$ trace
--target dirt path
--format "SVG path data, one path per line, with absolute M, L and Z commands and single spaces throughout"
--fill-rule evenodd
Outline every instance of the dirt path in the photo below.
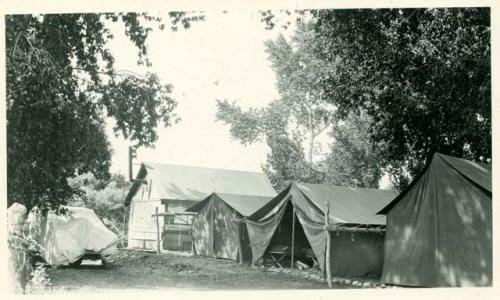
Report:
M 296 275 L 273 272 L 265 268 L 253 268 L 230 261 L 200 257 L 189 257 L 166 254 L 159 255 L 140 251 L 124 250 L 117 254 L 111 266 L 105 269 L 99 266 L 81 266 L 77 268 L 69 268 L 49 269 L 48 273 L 55 292 L 70 291 L 90 291 L 95 292 L 126 289 L 180 289 L 201 290 L 224 289 L 323 289 L 327 287 L 326 283 L 318 280 L 304 278 Z M 334 288 L 349 288 L 349 286 L 338 284 Z

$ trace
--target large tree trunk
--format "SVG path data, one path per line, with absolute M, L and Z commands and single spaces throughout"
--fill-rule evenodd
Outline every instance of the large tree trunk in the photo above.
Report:
M 11 293 L 23 294 L 30 275 L 30 258 L 22 240 L 24 236 L 24 227 L 27 217 L 27 211 L 25 206 L 18 203 L 14 203 L 7 209 L 8 229 L 8 284 Z

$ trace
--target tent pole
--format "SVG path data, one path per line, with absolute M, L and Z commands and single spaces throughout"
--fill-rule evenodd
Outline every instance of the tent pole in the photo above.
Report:
M 292 223 L 292 233 L 291 244 L 292 242 L 291 249 L 291 270 L 295 269 L 294 268 L 294 254 L 295 234 L 295 223 L 296 219 L 295 212 L 295 208 L 292 203 L 293 210 Z
M 239 252 L 240 264 L 243 265 L 243 230 L 243 226 L 245 226 L 244 219 L 243 217 L 243 221 L 237 221 L 238 227 L 239 248 Z
M 238 221 L 238 229 L 239 247 L 239 261 L 241 266 L 243 263 L 243 249 L 242 233 L 242 229 L 243 223 L 239 223 Z
M 213 238 L 212 245 L 213 257 L 214 259 L 218 258 L 216 257 L 215 238 L 215 233 L 216 231 L 214 219 L 214 215 L 216 208 L 215 204 L 216 206 L 215 200 L 216 202 L 215 194 L 213 194 L 212 197 L 211 201 L 214 202 L 211 207 L 211 216 L 212 234 L 212 240 Z
M 156 207 L 155 210 L 156 223 L 157 231 L 157 254 L 160 254 L 160 235 L 159 222 L 158 207 Z
M 331 239 L 329 231 L 328 232 L 329 221 L 330 203 L 326 200 L 325 207 L 326 205 L 325 222 L 326 243 L 325 260 L 325 261 L 327 277 L 328 288 L 332 288 L 331 267 L 331 256 L 330 258 Z

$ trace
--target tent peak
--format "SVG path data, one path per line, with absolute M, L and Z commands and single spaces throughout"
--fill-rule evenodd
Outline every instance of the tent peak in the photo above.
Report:
M 435 152 L 432 159 L 428 162 L 424 168 L 400 194 L 376 214 L 386 214 L 406 195 L 429 169 L 430 165 L 437 164 L 441 164 L 441 167 L 446 166 L 453 169 L 468 180 L 479 186 L 486 191 L 492 192 L 491 181 L 491 170 L 482 166 L 478 163 L 469 160 L 448 155 L 437 152 Z

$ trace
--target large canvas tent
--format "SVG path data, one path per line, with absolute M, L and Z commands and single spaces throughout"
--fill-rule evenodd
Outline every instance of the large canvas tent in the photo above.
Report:
M 248 195 L 244 195 L 217 193 L 213 193 L 203 200 L 186 211 L 199 213 L 193 220 L 193 231 L 194 251 L 198 255 L 235 260 L 246 261 L 251 261 L 251 251 L 246 228 L 240 220 L 250 215 L 259 209 L 272 199 L 272 197 Z
M 420 175 L 396 198 L 379 213 L 387 215 L 387 225 L 385 249 L 385 259 L 382 278 L 384 282 L 397 285 L 435 287 L 440 286 L 489 286 L 492 282 L 492 198 L 491 169 L 467 160 L 436 153 Z
M 276 193 L 266 175 L 261 173 L 231 170 L 153 163 L 143 163 L 140 168 L 133 184 L 125 200 L 125 205 L 130 206 L 128 228 L 128 247 L 134 248 L 157 249 L 157 228 L 156 219 L 152 217 L 157 207 L 159 214 L 174 214 L 183 213 L 188 208 L 202 200 L 215 191 L 223 193 L 264 196 L 275 196 Z M 158 226 L 163 233 L 163 249 L 174 250 L 191 250 L 191 216 L 178 216 L 166 215 L 159 219 Z
M 112 254 L 116 251 L 116 243 L 118 239 L 117 235 L 108 229 L 97 216 L 93 210 L 81 207 L 65 207 L 68 211 L 68 215 L 57 215 L 53 213 L 48 214 L 46 235 L 42 237 L 41 243 L 44 248 L 42 254 L 47 263 L 53 266 L 66 265 L 77 261 L 88 253 L 98 253 L 104 258 Z
M 267 254 L 293 252 L 296 258 L 307 258 L 312 253 L 322 269 L 326 271 L 326 248 L 327 234 L 330 234 L 331 244 L 329 255 L 331 274 L 338 276 L 358 276 L 375 277 L 380 275 L 382 267 L 385 217 L 376 214 L 379 210 L 397 196 L 395 192 L 386 190 L 342 187 L 338 186 L 298 183 L 292 183 L 277 196 L 259 210 L 247 218 L 246 223 L 252 249 L 253 263 L 257 262 Z M 329 205 L 329 211 L 328 218 L 329 226 L 325 226 L 325 215 Z

